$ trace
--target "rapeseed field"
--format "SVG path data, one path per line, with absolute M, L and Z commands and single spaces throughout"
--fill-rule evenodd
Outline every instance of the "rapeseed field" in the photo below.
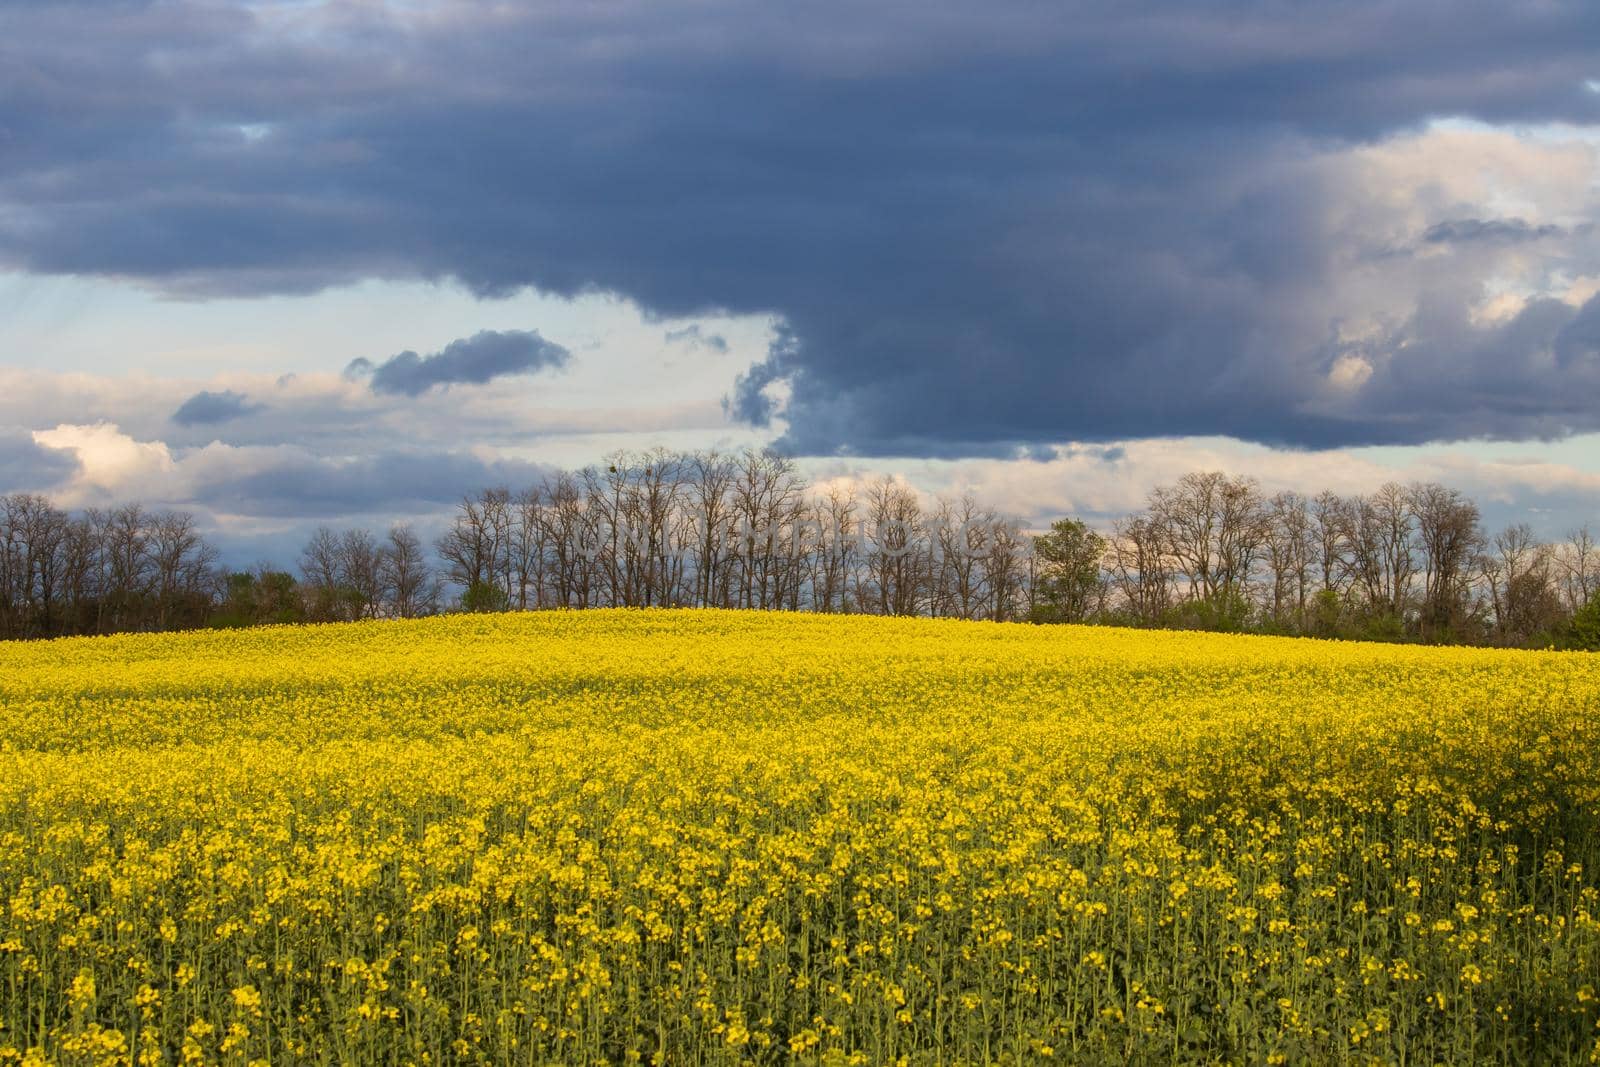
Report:
M 1600 658 L 1063 627 L 707 611 L 590 611 L 0 645 L 0 1062 L 651 1063 L 1600 1062 Z

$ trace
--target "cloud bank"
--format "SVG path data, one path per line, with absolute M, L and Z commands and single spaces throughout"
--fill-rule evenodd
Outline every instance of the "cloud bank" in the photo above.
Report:
M 1585 0 L 1509 5 L 1488 0 L 1311 5 L 1156 0 L 758 5 L 729 0 L 538 4 L 58 3 L 22 1 L 0 9 L 0 266 L 134 279 L 180 297 L 307 292 L 360 279 L 458 278 L 486 297 L 532 285 L 556 294 L 621 293 L 658 315 L 775 314 L 787 326 L 765 361 L 728 388 L 728 410 L 755 424 L 778 419 L 784 447 L 803 454 L 1010 455 L 1048 443 L 1207 433 L 1305 447 L 1561 435 L 1600 428 L 1595 181 L 1599 6 Z M 515 364 L 445 356 L 404 354 L 373 369 L 373 388 L 403 395 L 496 376 Z
M 65 424 L 32 433 L 33 453 L 23 444 L 0 436 L 0 479 L 10 470 L 10 457 L 20 448 L 23 460 L 49 464 L 40 470 L 50 478 L 49 488 L 54 499 L 68 507 L 105 506 L 134 500 L 148 505 L 197 508 L 210 516 L 287 520 L 378 514 L 432 518 L 468 493 L 494 485 L 530 486 L 548 472 L 549 467 L 520 459 L 482 456 L 468 451 L 401 445 L 345 456 L 329 456 L 296 444 L 237 446 L 216 441 L 199 448 L 175 450 L 160 440 L 140 440 L 113 423 L 89 424 Z

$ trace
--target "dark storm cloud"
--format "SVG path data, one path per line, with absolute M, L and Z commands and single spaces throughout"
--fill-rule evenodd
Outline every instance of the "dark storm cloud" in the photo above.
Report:
M 176 409 L 171 418 L 174 423 L 185 427 L 218 424 L 261 410 L 262 405 L 251 402 L 243 395 L 230 390 L 218 392 L 201 391 L 188 398 Z
M 1402 442 L 1437 436 L 1437 411 L 1456 412 L 1481 436 L 1555 439 L 1580 430 L 1595 428 L 1594 407 L 1600 395 L 1600 300 L 1599 296 L 1577 310 L 1559 300 L 1534 300 L 1507 321 L 1482 329 L 1469 327 L 1446 309 L 1425 310 L 1407 330 L 1389 341 L 1394 350 L 1404 347 L 1405 359 L 1391 358 L 1375 371 L 1373 397 L 1366 409 L 1370 436 Z M 1435 398 L 1431 406 L 1418 402 L 1421 397 Z
M 0 493 L 25 492 L 44 492 L 56 488 L 77 470 L 77 461 L 72 452 L 43 447 L 37 444 L 29 433 L 0 428 Z
M 758 424 L 777 414 L 776 384 L 788 383 L 786 446 L 800 452 L 1002 454 L 1045 441 L 1204 433 L 1310 446 L 1600 428 L 1600 404 L 1574 410 L 1589 364 L 1543 359 L 1548 344 L 1582 347 L 1579 313 L 1549 306 L 1513 328 L 1466 332 L 1468 284 L 1419 293 L 1413 315 L 1358 353 L 1330 327 L 1329 293 L 1396 235 L 1335 230 L 1346 183 L 1304 161 L 1450 115 L 1496 122 L 1595 122 L 1600 4 L 1555 0 L 1532 10 L 1487 0 L 1317 5 L 1158 2 L 745 4 L 734 0 L 568 5 L 224 6 L 178 3 L 7 4 L 0 22 L 0 265 L 139 278 L 181 296 L 304 291 L 366 277 L 457 277 L 487 296 L 532 284 L 559 294 L 618 291 L 660 315 L 772 312 L 787 325 L 767 360 L 730 387 L 728 409 Z M 403 394 L 463 378 L 408 353 L 385 380 Z M 1372 368 L 1358 403 L 1327 394 L 1330 368 L 1356 354 Z M 1464 343 L 1467 380 L 1442 389 L 1420 373 Z M 1485 230 L 1411 233 L 1409 245 L 1483 246 Z
M 537 331 L 481 331 L 473 336 L 452 342 L 439 352 L 423 357 L 412 351 L 402 352 L 377 365 L 364 358 L 353 359 L 344 372 L 350 378 L 369 377 L 373 392 L 417 396 L 435 387 L 457 384 L 482 384 L 503 376 L 533 373 L 543 369 L 564 366 L 570 356 L 568 349 L 543 339 Z

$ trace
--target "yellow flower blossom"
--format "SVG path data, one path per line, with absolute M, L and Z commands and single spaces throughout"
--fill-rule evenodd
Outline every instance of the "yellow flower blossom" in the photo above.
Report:
M 509 615 L 0 645 L 0 1063 L 255 1062 L 812 1063 L 1159 1062 L 1525 1062 L 1592 1053 L 1600 1020 L 1600 657 L 953 621 L 655 609 Z

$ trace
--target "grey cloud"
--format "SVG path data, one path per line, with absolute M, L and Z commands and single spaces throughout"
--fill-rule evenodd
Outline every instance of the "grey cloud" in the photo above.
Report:
M 306 454 L 287 454 L 264 467 L 246 458 L 211 464 L 192 494 L 195 502 L 211 509 L 234 514 L 285 519 L 342 516 L 381 512 L 397 514 L 434 511 L 486 486 L 503 485 L 518 487 L 533 484 L 548 471 L 545 467 L 520 460 L 486 460 L 463 453 L 401 450 L 335 460 Z
M 1362 437 L 1405 444 L 1440 437 L 1531 438 L 1554 439 L 1594 428 L 1595 401 L 1600 395 L 1600 300 L 1598 296 L 1579 309 L 1552 298 L 1532 301 L 1510 320 L 1485 328 L 1470 327 L 1451 308 L 1426 308 L 1388 339 L 1385 350 L 1404 350 L 1406 358 L 1381 360 L 1363 393 L 1358 414 L 1345 417 L 1363 420 Z M 1471 432 L 1461 432 L 1442 420 L 1441 412 L 1454 412 Z M 1416 403 L 1424 395 L 1435 399 L 1428 406 Z
M 242 394 L 229 390 L 219 392 L 201 391 L 186 399 L 170 417 L 174 423 L 186 427 L 217 424 L 262 410 L 264 406 L 253 402 Z
M 800 340 L 787 325 L 780 324 L 765 359 L 737 376 L 731 394 L 723 398 L 723 409 L 733 417 L 756 427 L 768 427 L 777 408 L 776 401 L 765 391 L 771 386 L 793 375 L 799 369 L 798 358 L 800 351 Z
M 691 347 L 706 348 L 718 353 L 728 353 L 729 345 L 725 338 L 719 334 L 704 332 L 700 324 L 696 323 L 683 328 L 666 332 L 665 339 L 669 344 L 685 344 Z
M 417 396 L 435 387 L 447 387 L 454 384 L 482 384 L 503 376 L 532 373 L 565 365 L 571 356 L 567 348 L 544 339 L 537 331 L 482 331 L 472 336 L 454 341 L 437 353 L 422 357 L 413 351 L 402 352 L 377 365 L 364 357 L 353 360 L 344 371 L 348 378 L 368 378 L 373 392 Z
M 1456 244 L 1472 242 L 1514 243 L 1550 237 L 1565 236 L 1568 232 L 1566 228 L 1552 224 L 1532 225 L 1520 218 L 1500 219 L 1465 218 L 1440 222 L 1428 228 L 1421 237 L 1425 244 Z
M 487 297 L 532 285 L 550 293 L 620 292 L 661 316 L 685 319 L 715 311 L 779 315 L 787 327 L 767 359 L 732 385 L 727 410 L 761 426 L 778 416 L 770 386 L 788 382 L 785 447 L 801 453 L 1009 454 L 1038 442 L 1202 433 L 1305 446 L 1545 433 L 1600 427 L 1583 360 L 1540 363 L 1541 346 L 1583 347 L 1575 312 L 1543 308 L 1512 330 L 1467 328 L 1484 275 L 1444 277 L 1392 256 L 1385 284 L 1415 293 L 1414 305 L 1369 352 L 1374 370 L 1357 403 L 1324 396 L 1328 368 L 1347 342 L 1329 335 L 1330 296 L 1360 282 L 1361 252 L 1411 230 L 1341 232 L 1331 219 L 1352 216 L 1347 180 L 1308 161 L 1452 115 L 1495 123 L 1596 122 L 1600 98 L 1591 91 L 1600 4 L 1558 0 L 1530 9 L 1489 0 L 1319 5 L 1090 0 L 1063 4 L 820 0 L 797 8 L 722 0 L 514 8 L 463 2 L 416 18 L 412 8 L 345 4 L 307 10 L 290 31 L 261 8 L 173 4 L 10 4 L 0 8 L 0 265 L 133 278 L 185 297 L 306 291 L 365 278 L 459 278 Z M 371 370 L 374 386 L 405 394 L 505 371 L 406 354 Z M 1574 233 L 1549 237 L 1573 268 L 1586 263 Z M 1458 226 L 1433 237 L 1487 250 L 1495 243 Z M 1436 375 L 1451 351 L 1459 381 L 1441 387 Z
M 36 443 L 28 432 L 0 428 L 0 493 L 21 492 L 45 492 L 56 488 L 72 476 L 79 466 L 72 452 L 43 447 Z

